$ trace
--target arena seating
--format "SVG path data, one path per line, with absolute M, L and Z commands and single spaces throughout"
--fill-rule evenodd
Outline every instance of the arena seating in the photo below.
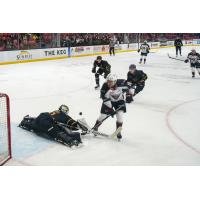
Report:
M 44 48 L 59 47 L 55 41 L 55 34 L 51 33 L 0 33 L 0 51 L 21 49 L 25 49 Z M 138 33 L 60 33 L 60 47 L 72 46 L 76 46 L 99 45 L 103 45 L 108 44 L 111 38 L 115 38 L 120 43 L 124 43 L 127 39 L 131 42 L 138 42 Z M 187 40 L 200 38 L 200 33 L 140 33 L 140 42 L 145 40 L 150 41 L 173 40 L 178 37 Z

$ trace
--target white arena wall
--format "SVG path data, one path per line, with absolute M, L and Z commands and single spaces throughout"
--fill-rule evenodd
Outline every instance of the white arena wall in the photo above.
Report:
M 98 46 L 82 46 L 66 48 L 55 48 L 43 49 L 25 50 L 5 51 L 1 51 L 0 54 L 0 65 L 12 64 L 30 62 L 42 61 L 51 60 L 62 59 L 74 57 L 87 56 L 103 54 L 108 54 L 109 49 L 109 45 L 100 45 Z M 115 46 L 116 52 L 117 53 L 133 51 L 137 51 L 138 49 L 138 43 L 132 43 L 130 44 L 119 44 Z M 150 45 L 151 49 L 168 48 L 173 47 L 174 41 L 167 41 L 163 42 L 149 42 L 148 44 Z M 183 45 L 186 46 L 196 45 L 200 45 L 200 39 L 197 39 L 193 40 L 187 40 L 183 41 Z

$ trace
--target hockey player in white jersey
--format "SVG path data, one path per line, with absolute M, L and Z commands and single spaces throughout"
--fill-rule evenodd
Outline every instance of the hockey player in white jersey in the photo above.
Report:
M 140 63 L 141 64 L 144 59 L 144 65 L 146 62 L 146 58 L 150 50 L 149 44 L 148 46 L 146 39 L 143 44 L 142 43 L 139 49 L 138 48 L 138 53 L 141 52 L 141 56 L 139 64 Z
M 191 62 L 190 63 L 190 65 L 192 73 L 192 78 L 196 77 L 195 76 L 195 67 L 198 72 L 200 76 L 200 62 L 199 64 L 200 58 L 200 54 L 195 51 L 197 50 L 193 49 L 192 49 L 190 53 L 188 55 L 186 61 L 185 59 L 185 63 Z
M 117 79 L 117 76 L 113 74 L 109 74 L 107 77 L 107 80 L 103 85 L 101 89 L 101 96 L 102 100 L 103 100 L 101 109 L 101 113 L 94 126 L 94 130 L 96 130 L 97 131 L 99 126 L 102 124 L 102 120 L 103 120 L 109 115 L 111 115 L 112 116 L 115 112 L 117 109 L 116 116 L 117 119 L 116 124 L 116 129 L 119 129 L 117 128 L 122 127 L 123 121 L 123 115 L 126 111 L 126 107 L 123 93 L 124 88 L 126 91 L 127 87 L 124 85 L 126 84 L 126 80 L 124 79 Z M 122 137 L 121 132 L 117 134 L 117 138 L 120 140 Z

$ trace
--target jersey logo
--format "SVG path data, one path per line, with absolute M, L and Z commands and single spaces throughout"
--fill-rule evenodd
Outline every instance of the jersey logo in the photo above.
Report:
M 117 90 L 113 91 L 112 90 L 110 94 L 111 96 L 114 100 L 118 100 L 121 95 L 121 91 L 119 90 L 115 91 Z

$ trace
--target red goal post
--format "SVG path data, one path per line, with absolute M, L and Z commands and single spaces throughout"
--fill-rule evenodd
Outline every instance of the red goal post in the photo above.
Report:
M 6 163 L 12 157 L 11 150 L 11 134 L 10 117 L 10 103 L 9 98 L 7 94 L 0 93 L 0 165 L 2 165 Z

